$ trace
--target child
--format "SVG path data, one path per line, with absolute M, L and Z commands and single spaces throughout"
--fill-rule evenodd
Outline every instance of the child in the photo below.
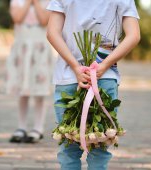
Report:
M 98 52 L 97 61 L 99 63 L 99 67 L 97 71 L 98 85 L 103 88 L 106 89 L 107 93 L 111 95 L 113 99 L 117 99 L 117 88 L 120 79 L 116 62 L 130 52 L 140 40 L 140 32 L 138 22 L 139 17 L 135 5 L 134 0 L 129 0 L 125 1 L 121 0 L 92 0 L 52 0 L 48 6 L 47 9 L 52 11 L 50 16 L 47 35 L 50 42 L 58 52 L 60 54 L 56 66 L 54 74 L 54 83 L 56 84 L 55 95 L 55 103 L 58 103 L 61 98 L 61 92 L 64 91 L 70 94 L 75 93 L 78 84 L 81 88 L 85 88 L 89 87 L 90 77 L 89 72 L 82 73 L 80 69 L 82 62 L 82 57 L 74 39 L 73 32 L 83 32 L 83 30 L 91 30 L 95 33 L 99 32 L 102 36 L 102 41 Z M 61 165 L 61 170 L 81 170 L 81 163 L 80 159 L 83 152 L 77 144 L 73 144 L 66 148 L 63 143 L 58 154 L 58 159 Z M 93 149 L 87 156 L 88 170 L 106 170 L 108 162 L 111 158 L 111 153 L 99 149 Z M 64 109 L 56 107 L 56 117 L 59 124 L 61 122 Z M 125 33 L 125 37 L 120 44 L 119 41 L 120 40 L 122 27 Z
M 19 117 L 17 130 L 13 134 L 10 139 L 10 142 L 17 143 L 23 142 L 32 143 L 39 142 L 43 138 L 44 124 L 46 112 L 45 97 L 50 95 L 50 86 L 51 72 L 50 72 L 52 52 L 50 48 L 46 38 L 45 39 L 46 30 L 45 26 L 47 25 L 49 17 L 50 12 L 45 9 L 46 5 L 48 4 L 48 0 L 10 0 L 10 13 L 15 25 L 15 40 L 12 48 L 11 53 L 7 60 L 7 84 L 6 89 L 8 94 L 18 96 L 19 100 L 18 104 L 19 112 Z M 27 125 L 26 123 L 30 97 L 34 97 L 35 105 L 35 117 L 33 130 L 31 130 L 27 135 Z

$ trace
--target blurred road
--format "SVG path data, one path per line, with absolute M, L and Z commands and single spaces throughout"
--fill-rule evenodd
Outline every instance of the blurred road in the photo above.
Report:
M 119 118 L 121 123 L 127 130 L 127 135 L 120 140 L 120 145 L 118 149 L 111 148 L 111 152 L 112 152 L 114 156 L 109 166 L 109 170 L 147 170 L 151 169 L 151 137 L 150 133 L 151 127 L 151 71 L 151 64 L 136 63 L 126 62 L 119 63 L 119 67 L 123 76 L 122 81 L 120 88 L 119 97 L 122 101 L 122 104 L 119 110 Z M 56 142 L 51 139 L 51 131 L 55 125 L 54 122 L 54 114 L 52 96 L 47 99 L 48 112 L 45 127 L 45 139 L 38 144 L 31 145 L 29 144 L 10 144 L 8 140 L 12 132 L 15 130 L 17 122 L 17 99 L 14 97 L 6 96 L 4 92 L 5 90 L 5 80 L 4 76 L 5 70 L 5 60 L 4 58 L 0 60 L 0 170 L 59 170 L 59 166 L 57 162 L 56 156 L 57 150 L 57 146 Z M 29 111 L 29 120 L 32 120 L 34 113 L 33 106 L 33 102 L 31 99 L 31 107 Z M 87 169 L 86 168 L 85 155 L 82 159 L 83 163 L 83 170 Z M 29 129 L 32 128 L 32 121 L 29 121 Z M 51 89 L 53 90 L 53 86 Z

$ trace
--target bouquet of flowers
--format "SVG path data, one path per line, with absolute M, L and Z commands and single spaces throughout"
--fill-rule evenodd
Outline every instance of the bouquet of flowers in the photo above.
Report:
M 72 96 L 64 92 L 62 94 L 61 104 L 57 104 L 56 106 L 66 108 L 64 113 L 62 122 L 58 126 L 58 127 L 53 130 L 53 138 L 59 141 L 59 144 L 66 143 L 66 146 L 75 142 L 79 144 L 83 150 L 87 151 L 87 152 L 94 148 L 100 147 L 103 149 L 107 149 L 108 146 L 113 145 L 118 148 L 118 142 L 119 136 L 123 136 L 125 133 L 125 131 L 119 124 L 115 110 L 115 108 L 120 105 L 121 101 L 117 99 L 116 100 L 112 100 L 111 96 L 107 94 L 105 90 L 97 87 L 97 83 L 96 74 L 97 63 L 95 62 L 97 54 L 101 41 L 101 36 L 99 33 L 94 36 L 92 31 L 88 31 L 84 30 L 82 37 L 79 32 L 74 34 L 75 39 L 83 57 L 85 66 L 82 67 L 83 70 L 87 69 L 91 70 L 90 71 L 92 86 L 88 89 L 79 88 Z

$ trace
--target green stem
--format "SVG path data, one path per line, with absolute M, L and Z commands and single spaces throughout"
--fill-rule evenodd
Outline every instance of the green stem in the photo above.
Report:
M 81 45 L 82 49 L 83 51 L 84 49 L 84 47 L 81 35 L 80 36 L 80 32 L 78 32 L 79 41 Z
M 91 63 L 91 57 L 92 59 L 91 54 L 91 50 L 92 42 L 93 32 L 91 30 L 89 37 L 89 43 L 88 47 L 89 45 L 88 50 L 88 61 L 89 61 L 88 65 L 92 64 Z
M 101 37 L 100 33 L 98 33 L 95 38 L 95 42 L 94 51 L 93 49 L 92 56 L 94 62 L 96 59 L 96 57 L 98 50 L 99 47 L 101 42 Z
M 86 45 L 86 51 L 87 61 L 86 65 L 89 66 L 89 31 L 86 31 L 86 43 L 85 41 Z
M 77 44 L 82 54 L 83 54 L 83 50 L 82 47 L 81 47 L 77 37 L 75 33 L 73 33 Z
M 87 65 L 87 49 L 86 40 L 87 42 L 86 37 L 86 33 L 87 35 L 86 30 L 84 30 L 83 38 L 84 40 L 84 52 L 86 61 L 85 59 L 86 62 L 85 63 L 86 67 Z

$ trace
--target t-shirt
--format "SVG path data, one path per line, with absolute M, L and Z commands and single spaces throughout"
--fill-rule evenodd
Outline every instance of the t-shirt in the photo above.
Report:
M 132 17 L 139 18 L 137 10 L 135 4 L 134 0 L 105 0 L 107 1 L 101 0 L 51 0 L 47 8 L 49 10 L 64 13 L 65 17 L 65 22 L 63 28 L 62 34 L 64 39 L 66 43 L 73 55 L 79 62 L 79 63 L 83 63 L 83 58 L 78 48 L 72 32 L 79 32 L 83 33 L 83 30 L 92 30 L 94 34 L 99 32 L 102 36 L 102 41 L 99 49 L 97 58 L 97 62 L 101 62 L 105 56 L 111 53 L 118 44 L 122 34 L 122 20 L 123 16 L 128 16 Z M 77 82 L 76 76 L 70 66 L 59 56 L 56 65 L 53 78 L 54 84 L 63 85 L 75 83 Z M 107 70 L 101 78 L 111 78 L 116 79 L 119 84 L 120 77 L 117 68 L 116 64 Z

